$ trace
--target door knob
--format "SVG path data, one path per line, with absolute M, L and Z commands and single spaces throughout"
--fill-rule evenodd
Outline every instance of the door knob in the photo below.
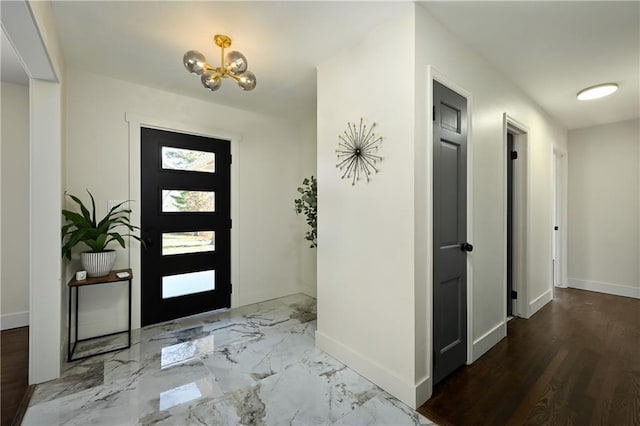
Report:
M 464 251 L 469 252 L 473 251 L 473 245 L 467 242 L 461 244 L 461 250 Z

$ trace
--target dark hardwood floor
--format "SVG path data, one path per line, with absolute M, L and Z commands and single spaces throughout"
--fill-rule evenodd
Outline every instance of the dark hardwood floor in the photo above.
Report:
M 557 289 L 554 300 L 528 320 L 516 318 L 508 322 L 508 336 L 472 365 L 461 368 L 436 386 L 432 398 L 419 408 L 419 412 L 440 424 L 448 425 L 640 425 L 640 300 L 572 289 Z
M 28 383 L 28 339 L 29 327 L 23 327 L 0 332 L 0 391 L 1 425 L 6 426 L 11 425 L 18 411 L 21 402 L 27 391 Z

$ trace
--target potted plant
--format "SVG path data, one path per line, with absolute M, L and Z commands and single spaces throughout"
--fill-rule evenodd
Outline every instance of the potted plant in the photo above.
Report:
M 309 178 L 305 178 L 302 182 L 303 186 L 296 189 L 301 194 L 301 198 L 294 200 L 296 213 L 299 214 L 304 213 L 306 217 L 306 221 L 311 229 L 305 235 L 305 239 L 311 242 L 310 247 L 313 248 L 317 247 L 317 180 L 313 175 Z
M 116 258 L 115 250 L 105 248 L 111 243 L 115 241 L 125 248 L 125 241 L 123 237 L 129 236 L 138 240 L 144 245 L 143 241 L 137 236 L 130 233 L 121 234 L 115 229 L 124 228 L 132 232 L 140 228 L 130 224 L 128 216 L 132 211 L 120 207 L 129 201 L 122 202 L 111 208 L 104 218 L 99 221 L 96 220 L 95 207 L 95 201 L 93 195 L 87 190 L 91 199 L 91 213 L 79 198 L 65 192 L 80 208 L 80 213 L 64 209 L 62 213 L 67 222 L 62 228 L 62 256 L 71 259 L 72 249 L 81 242 L 91 249 L 81 253 L 81 260 L 82 268 L 87 271 L 87 276 L 92 277 L 108 275 L 112 269 Z

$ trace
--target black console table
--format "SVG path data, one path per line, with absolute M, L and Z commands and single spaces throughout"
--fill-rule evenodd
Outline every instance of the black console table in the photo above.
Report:
M 69 289 L 68 304 L 69 323 L 68 332 L 68 362 L 82 360 L 94 356 L 129 348 L 131 345 L 131 318 L 132 302 L 131 298 L 132 292 L 132 281 L 133 275 L 131 269 L 113 270 L 109 275 L 98 277 L 90 277 L 84 280 L 79 281 L 74 278 L 69 281 L 68 285 Z M 128 329 L 113 333 L 78 340 L 78 325 L 79 287 L 114 283 L 128 281 Z M 74 359 L 73 355 L 78 343 L 105 337 L 116 335 L 128 332 L 127 339 L 127 344 L 128 345 L 80 357 Z M 75 340 L 72 345 L 71 339 L 72 331 L 72 293 L 75 288 Z M 125 272 L 129 275 L 123 278 L 119 277 L 115 274 Z

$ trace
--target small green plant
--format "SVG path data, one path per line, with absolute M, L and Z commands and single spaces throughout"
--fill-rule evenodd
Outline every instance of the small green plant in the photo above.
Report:
M 303 187 L 298 187 L 297 190 L 301 195 L 300 199 L 295 199 L 295 210 L 297 214 L 305 213 L 306 217 L 306 222 L 312 229 L 305 234 L 305 239 L 311 242 L 310 248 L 317 247 L 317 180 L 313 175 L 309 178 L 305 178 L 302 183 Z
M 89 247 L 92 252 L 98 252 L 105 251 L 106 246 L 115 240 L 121 247 L 125 248 L 125 241 L 123 237 L 129 236 L 139 241 L 144 245 L 143 241 L 137 236 L 130 233 L 121 234 L 114 229 L 123 227 L 132 232 L 140 228 L 130 224 L 128 215 L 132 213 L 130 209 L 119 209 L 126 201 L 118 204 L 111 209 L 103 219 L 96 221 L 94 196 L 87 190 L 91 199 L 91 213 L 79 198 L 65 192 L 80 208 L 81 213 L 63 209 L 62 213 L 68 223 L 62 226 L 62 256 L 71 259 L 72 248 L 81 242 Z

